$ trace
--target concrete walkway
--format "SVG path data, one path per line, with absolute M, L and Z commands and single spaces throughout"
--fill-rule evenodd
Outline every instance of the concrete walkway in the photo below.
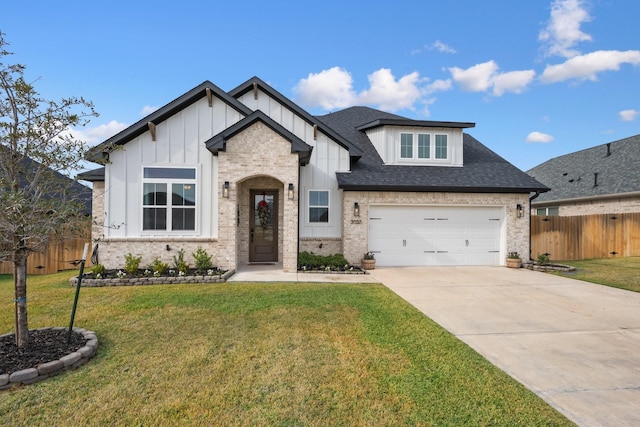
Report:
M 256 264 L 250 265 L 240 266 L 237 272 L 226 281 L 231 282 L 311 282 L 334 283 L 380 283 L 378 279 L 369 274 L 338 274 L 283 272 L 281 264 Z
M 499 267 L 411 267 L 407 268 L 379 268 L 371 272 L 374 277 L 531 390 L 580 426 L 640 426 L 640 294 L 522 269 L 511 269 Z

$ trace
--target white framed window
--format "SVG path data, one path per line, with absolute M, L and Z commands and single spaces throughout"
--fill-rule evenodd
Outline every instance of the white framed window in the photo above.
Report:
M 448 159 L 448 143 L 446 134 L 435 134 L 435 159 Z
M 143 175 L 142 228 L 146 231 L 195 231 L 196 225 L 196 168 L 179 168 L 143 167 Z
M 404 159 L 413 159 L 413 134 L 402 133 L 400 137 L 400 157 Z
M 449 154 L 448 135 L 444 134 L 418 133 L 400 133 L 400 143 L 399 147 L 401 160 L 448 160 Z
M 308 209 L 309 207 L 308 217 L 310 223 L 329 223 L 329 190 L 309 190 L 308 195 Z
M 546 207 L 544 208 L 536 208 L 536 215 L 545 216 L 558 216 L 559 214 L 559 207 Z

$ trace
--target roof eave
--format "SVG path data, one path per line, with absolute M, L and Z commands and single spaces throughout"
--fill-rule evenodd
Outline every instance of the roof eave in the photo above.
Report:
M 457 122 L 435 121 L 429 121 L 405 119 L 378 119 L 376 120 L 359 126 L 355 129 L 362 131 L 369 129 L 385 126 L 405 126 L 439 128 L 457 128 L 462 129 L 475 127 L 475 123 L 469 122 Z
M 494 187 L 471 187 L 449 186 L 422 186 L 400 185 L 386 185 L 364 184 L 339 184 L 338 187 L 343 190 L 348 191 L 377 191 L 400 192 L 442 192 L 465 193 L 489 193 L 512 194 L 528 194 L 536 192 L 542 193 L 550 190 L 541 188 L 516 188 Z

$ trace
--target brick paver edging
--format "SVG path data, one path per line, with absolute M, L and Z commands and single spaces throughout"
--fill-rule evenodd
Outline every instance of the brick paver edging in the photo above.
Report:
M 90 358 L 94 356 L 98 347 L 98 339 L 95 333 L 82 328 L 75 327 L 72 331 L 82 334 L 87 341 L 84 346 L 73 352 L 56 360 L 40 364 L 35 367 L 21 370 L 8 374 L 4 374 L 0 375 L 0 390 L 5 390 L 21 384 L 26 385 L 32 384 L 60 374 L 68 370 L 74 369 L 88 362 Z M 54 327 L 50 328 L 41 328 L 36 330 L 66 330 L 69 328 L 59 327 Z M 0 336 L 1 337 L 14 334 L 10 333 Z
M 82 278 L 81 287 L 96 287 L 119 286 L 134 286 L 147 285 L 170 284 L 177 284 L 218 283 L 224 282 L 235 273 L 235 270 L 230 270 L 220 275 L 172 276 L 150 277 L 118 278 L 92 279 Z M 78 277 L 77 276 L 70 279 L 70 286 L 77 286 Z

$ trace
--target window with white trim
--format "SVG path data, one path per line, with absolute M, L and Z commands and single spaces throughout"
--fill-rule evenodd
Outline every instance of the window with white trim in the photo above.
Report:
M 329 223 L 329 190 L 310 190 L 308 194 L 309 218 L 309 223 Z
M 196 203 L 196 168 L 172 168 L 144 167 L 143 172 L 143 230 L 184 231 L 195 231 Z
M 400 133 L 400 160 L 427 160 L 431 159 L 442 160 L 447 160 L 449 157 L 448 136 L 445 134 L 415 133 Z
M 558 216 L 559 214 L 559 207 L 547 207 L 543 208 L 537 208 L 536 211 L 536 215 L 547 216 Z

